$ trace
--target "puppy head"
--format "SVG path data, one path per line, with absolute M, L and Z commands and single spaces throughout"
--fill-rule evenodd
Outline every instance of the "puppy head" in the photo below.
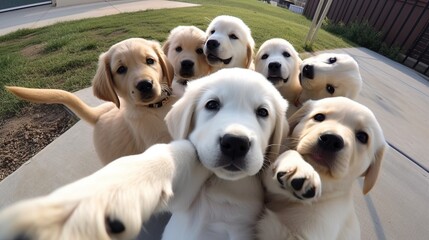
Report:
M 386 146 L 386 142 L 381 128 L 372 112 L 366 107 L 354 101 L 344 97 L 336 97 L 313 101 L 308 101 L 288 120 L 291 128 L 289 138 L 291 142 L 291 147 L 297 150 L 318 172 L 325 181 L 324 185 L 324 189 L 340 188 L 345 189 L 349 189 L 353 181 L 360 176 L 365 176 L 363 192 L 366 194 L 373 186 L 377 178 L 383 156 Z M 327 182 L 334 182 L 335 184 L 327 184 Z
M 288 126 L 285 120 L 285 112 L 287 108 L 287 103 L 273 86 L 260 74 L 246 69 L 233 68 L 221 70 L 204 78 L 190 82 L 185 94 L 173 107 L 166 117 L 167 126 L 174 139 L 188 138 L 195 146 L 199 157 L 203 165 L 214 172 L 220 178 L 233 180 L 256 174 L 261 170 L 265 158 L 273 159 L 278 155 L 283 133 L 288 131 Z
M 300 65 L 302 61 L 299 56 L 294 47 L 287 41 L 283 39 L 277 38 L 273 38 L 263 43 L 259 49 L 256 55 L 255 62 L 255 70 L 263 75 L 278 88 L 283 86 L 287 86 L 293 84 L 298 84 L 299 78 Z
M 328 97 L 342 96 L 352 99 L 356 98 L 360 91 L 362 84 L 362 80 L 357 62 L 350 56 L 346 54 L 324 53 L 304 60 L 302 61 L 301 68 L 300 82 L 302 87 L 302 92 L 299 101 L 302 103 L 309 99 L 316 100 Z
M 215 18 L 209 25 L 206 31 L 207 36 L 207 40 L 204 47 L 204 53 L 207 57 L 208 61 L 210 65 L 219 69 L 222 68 L 227 68 L 236 67 L 249 68 L 253 62 L 254 47 L 255 43 L 252 37 L 250 28 L 240 19 L 236 17 L 223 15 Z
M 137 106 L 143 106 L 160 101 L 163 96 L 162 91 L 169 91 L 173 77 L 173 68 L 162 51 L 158 42 L 145 40 L 140 38 L 132 38 L 120 42 L 114 45 L 106 52 L 100 55 L 99 60 L 98 68 L 93 79 L 93 87 L 94 95 L 104 100 L 114 102 L 119 109 L 120 105 L 119 97 L 129 104 Z
M 206 38 L 205 32 L 194 26 L 178 26 L 172 30 L 163 46 L 163 50 L 173 67 L 177 78 L 182 79 L 192 79 L 199 78 L 206 75 L 210 72 L 210 67 L 207 62 L 203 49 Z

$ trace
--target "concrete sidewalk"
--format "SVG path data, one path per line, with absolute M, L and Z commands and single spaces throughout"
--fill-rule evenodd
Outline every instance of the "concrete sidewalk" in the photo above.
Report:
M 46 5 L 13 11 L 0 13 L 0 36 L 23 28 L 35 28 L 50 25 L 59 22 L 90 18 L 116 14 L 127 12 L 133 12 L 150 9 L 162 9 L 169 8 L 190 7 L 199 6 L 194 4 L 180 2 L 159 0 L 146 0 L 142 1 L 134 0 L 115 0 L 96 3 L 65 7 L 54 7 L 50 5 Z

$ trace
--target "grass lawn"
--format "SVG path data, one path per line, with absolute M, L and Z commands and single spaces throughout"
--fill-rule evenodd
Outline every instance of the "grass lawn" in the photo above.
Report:
M 304 51 L 303 42 L 311 22 L 304 17 L 282 8 L 272 6 L 257 0 L 198 0 L 185 2 L 200 3 L 200 7 L 144 11 L 62 23 L 36 29 L 25 29 L 0 37 L 0 86 L 13 85 L 42 88 L 58 88 L 70 91 L 75 91 L 90 86 L 92 78 L 95 72 L 99 54 L 107 50 L 112 44 L 131 37 L 139 37 L 156 40 L 163 42 L 172 28 L 179 25 L 194 25 L 204 30 L 212 19 L 218 15 L 228 14 L 241 18 L 252 30 L 257 48 L 266 40 L 275 37 L 285 38 L 291 42 L 300 53 Z M 0 120 L 6 118 L 18 111 L 25 103 L 0 88 Z M 350 47 L 350 44 L 335 36 L 320 29 L 318 39 L 313 46 L 313 50 L 319 50 L 346 47 Z

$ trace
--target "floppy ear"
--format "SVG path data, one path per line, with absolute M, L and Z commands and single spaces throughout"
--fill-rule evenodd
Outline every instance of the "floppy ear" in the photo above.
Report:
M 308 101 L 304 103 L 304 105 L 293 114 L 288 120 L 289 127 L 290 127 L 288 136 L 289 135 L 291 135 L 294 129 L 305 115 L 307 114 L 311 107 L 312 102 L 313 101 L 309 100 Z
M 288 135 L 289 129 L 289 125 L 286 119 L 286 115 L 287 107 L 285 108 L 278 107 L 279 112 L 276 114 L 276 118 L 274 130 L 272 135 L 270 139 L 269 146 L 270 146 L 267 152 L 267 157 L 271 163 L 273 163 L 279 155 L 282 147 L 284 143 L 283 142 L 284 138 Z
M 174 104 L 172 108 L 168 113 L 165 118 L 166 124 L 170 134 L 174 140 L 181 139 L 186 139 L 191 131 L 193 127 L 192 128 L 193 122 L 193 117 L 197 102 L 199 97 L 197 93 L 199 92 L 194 89 L 190 89 L 190 86 L 188 86 L 184 95 Z
M 162 49 L 165 55 L 168 55 L 168 53 L 170 46 L 170 39 L 167 39 L 165 43 L 163 44 Z
M 158 56 L 163 73 L 163 78 L 164 76 L 167 80 L 168 86 L 171 87 L 173 78 L 174 78 L 174 71 L 173 67 L 162 50 L 159 44 L 160 43 L 154 42 L 153 47 L 153 48 Z
M 246 64 L 245 62 L 246 68 L 251 69 L 251 68 L 253 64 L 253 58 L 254 52 L 253 47 L 248 44 L 247 47 L 247 51 Z
M 103 100 L 113 102 L 119 109 L 120 105 L 120 102 L 115 90 L 113 79 L 110 67 L 110 56 L 109 51 L 101 54 L 99 58 L 98 67 L 95 75 L 92 81 L 93 92 L 95 96 Z
M 381 167 L 382 159 L 383 159 L 386 148 L 386 144 L 383 145 L 383 146 L 378 149 L 371 164 L 366 171 L 364 176 L 363 193 L 363 194 L 367 194 L 372 188 L 374 186 L 378 176 Z

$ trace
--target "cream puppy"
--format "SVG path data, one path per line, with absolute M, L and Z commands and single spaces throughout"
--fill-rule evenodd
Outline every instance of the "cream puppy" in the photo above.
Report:
M 241 68 L 253 68 L 254 41 L 252 37 L 250 28 L 240 19 L 236 17 L 222 15 L 213 19 L 206 30 L 207 38 L 204 48 L 204 52 L 210 65 L 212 66 L 214 71 L 224 68 L 240 67 Z
M 204 44 L 206 40 L 206 35 L 204 31 L 194 26 L 179 26 L 173 29 L 172 29 L 166 41 L 163 45 L 163 50 L 174 69 L 174 76 L 172 84 L 173 93 L 178 97 L 182 96 L 189 81 L 200 78 L 209 74 L 211 70 L 203 51 Z
M 294 150 L 290 150 L 280 157 L 270 167 L 271 171 L 265 171 L 263 183 L 267 188 L 265 213 L 258 225 L 258 238 L 266 240 L 285 239 L 360 239 L 360 229 L 353 202 L 352 185 L 359 177 L 364 177 L 363 194 L 369 193 L 375 183 L 381 166 L 381 162 L 387 145 L 380 126 L 372 112 L 364 106 L 345 97 L 334 97 L 315 101 L 309 100 L 289 119 L 290 129 L 290 145 Z M 302 188 L 305 194 L 301 195 L 292 194 L 288 189 L 291 174 L 294 170 L 294 162 L 299 162 L 303 159 L 316 170 L 320 177 L 322 188 L 321 196 L 317 199 L 306 199 L 316 194 L 303 180 L 313 175 L 301 175 L 301 181 L 296 176 L 292 183 L 296 189 Z
M 361 90 L 362 84 L 362 80 L 357 62 L 348 54 L 328 53 L 322 53 L 322 54 L 303 60 L 301 67 L 300 82 L 302 87 L 302 91 L 300 95 L 296 100 L 295 105 L 299 106 L 309 99 L 316 100 L 328 97 L 343 96 L 351 99 L 355 99 Z
M 300 67 L 302 61 L 295 49 L 288 41 L 280 38 L 274 38 L 264 42 L 260 47 L 255 58 L 255 70 L 258 72 L 263 74 L 280 92 L 284 98 L 293 103 L 297 98 L 301 90 L 299 79 Z

